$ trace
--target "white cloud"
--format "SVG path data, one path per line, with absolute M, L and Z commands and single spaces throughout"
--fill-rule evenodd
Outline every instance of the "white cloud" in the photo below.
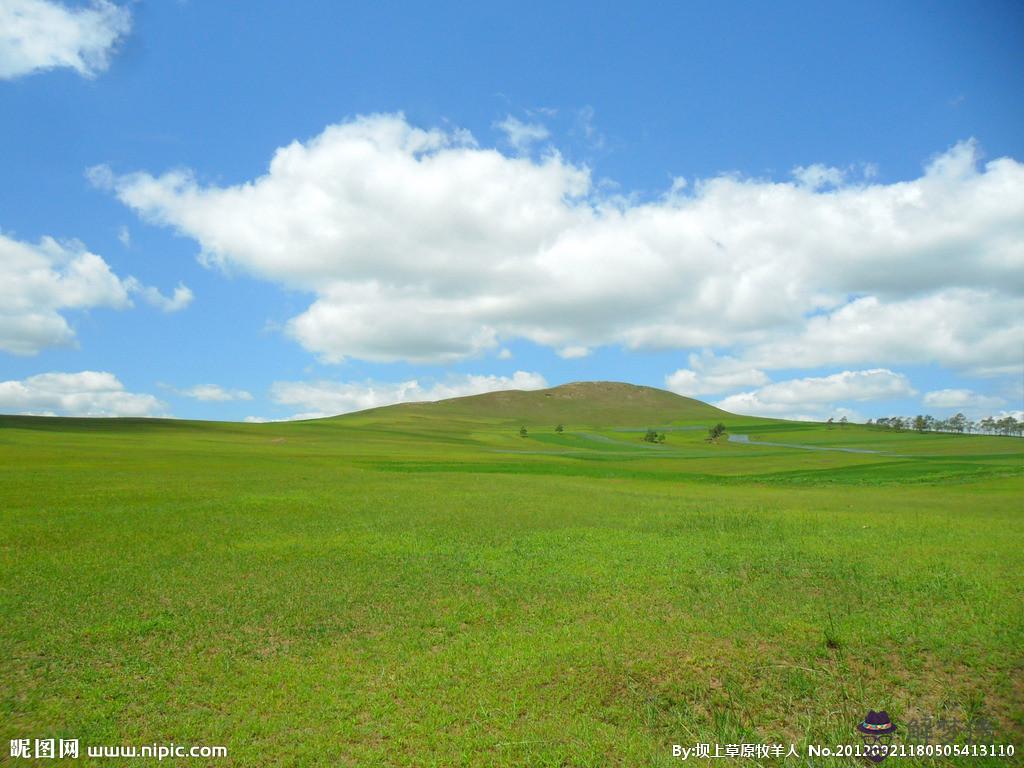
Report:
M 800 185 L 811 190 L 817 190 L 828 186 L 838 187 L 845 181 L 846 173 L 842 169 L 826 166 L 822 164 L 813 164 L 809 166 L 799 166 L 793 169 L 792 175 Z
M 117 238 L 125 248 L 131 248 L 131 234 L 129 228 L 123 225 L 118 229 Z
M 505 133 L 509 143 L 520 153 L 527 152 L 533 144 L 547 139 L 550 134 L 547 128 L 541 124 L 522 122 L 510 114 L 503 120 L 494 125 Z
M 840 406 L 817 405 L 807 409 L 789 412 L 784 414 L 766 413 L 762 415 L 777 418 L 783 418 L 794 421 L 806 421 L 821 422 L 826 421 L 830 418 L 837 422 L 844 418 L 851 423 L 864 423 L 866 418 L 863 414 L 856 410 Z
M 586 357 L 591 354 L 591 350 L 585 346 L 568 346 L 557 350 L 558 356 L 564 359 L 577 359 Z
M 980 166 L 974 142 L 964 142 L 933 159 L 919 179 L 891 184 L 845 183 L 829 170 L 800 173 L 808 184 L 723 176 L 696 182 L 647 203 L 604 193 L 585 167 L 571 165 L 555 152 L 538 159 L 508 156 L 476 145 L 464 132 L 416 129 L 400 115 L 375 115 L 332 126 L 312 140 L 278 149 L 265 175 L 229 188 L 200 183 L 190 171 L 116 176 L 104 168 L 91 175 L 148 220 L 172 227 L 199 242 L 203 263 L 242 271 L 316 295 L 310 307 L 286 324 L 286 332 L 323 360 L 449 362 L 474 356 L 520 338 L 558 350 L 616 344 L 631 348 L 731 348 L 748 369 L 934 362 L 957 369 L 996 374 L 1020 370 L 1024 319 L 1024 165 L 1005 157 Z M 815 190 L 816 178 L 840 184 L 825 191 Z
M 498 359 L 505 360 L 512 359 L 513 353 L 507 348 L 502 348 L 497 355 Z
M 1020 349 L 1024 339 L 1024 301 L 1010 285 L 1006 294 L 998 289 L 962 288 L 941 289 L 924 296 L 887 300 L 873 296 L 857 298 L 832 312 L 811 317 L 791 336 L 782 335 L 751 346 L 745 356 L 755 365 L 767 368 L 813 367 L 867 361 L 892 364 L 937 363 L 983 375 L 1019 374 L 1021 367 Z
M 74 69 L 82 76 L 91 77 L 105 70 L 119 39 L 129 32 L 131 25 L 130 11 L 105 0 L 94 0 L 89 6 L 75 9 L 47 0 L 0 0 L 0 78 L 14 78 L 37 71 L 63 67 Z
M 122 384 L 113 374 L 106 372 L 84 371 L 77 373 L 44 373 L 21 380 L 0 381 L 0 413 L 81 416 L 153 416 L 162 415 L 165 405 L 151 395 L 127 392 Z
M 75 335 L 60 310 L 99 307 L 125 308 L 131 305 L 126 287 L 100 256 L 91 253 L 78 243 L 61 244 L 51 238 L 43 238 L 37 246 L 20 242 L 0 234 L 0 350 L 18 354 L 33 354 L 45 347 L 71 345 Z
M 102 257 L 88 251 L 82 244 L 75 241 L 60 243 L 49 237 L 43 237 L 37 245 L 25 243 L 0 234 L 0 350 L 15 354 L 30 355 L 48 347 L 73 345 L 75 336 L 62 311 L 103 307 L 122 309 L 132 306 L 129 294 L 137 293 L 166 311 L 175 311 L 191 301 L 191 291 L 180 285 L 172 298 L 163 297 L 155 288 L 145 286 L 131 277 L 123 279 L 116 276 Z
M 303 408 L 304 412 L 290 418 L 294 419 L 323 417 L 405 402 L 431 401 L 504 390 L 534 390 L 548 387 L 544 377 L 536 373 L 517 371 L 510 377 L 487 375 L 458 375 L 425 387 L 415 380 L 396 383 L 368 382 L 275 382 L 272 387 L 273 400 L 280 404 Z
M 576 121 L 578 131 L 587 142 L 591 148 L 599 150 L 605 147 L 605 138 L 597 129 L 595 125 L 595 111 L 592 106 L 587 105 L 576 111 Z
M 141 296 L 148 304 L 168 313 L 176 312 L 188 306 L 194 298 L 193 292 L 186 286 L 180 283 L 175 289 L 173 295 L 169 297 L 164 295 L 155 287 L 142 285 L 136 278 L 127 278 L 124 282 L 128 290 Z
M 369 282 L 360 288 L 344 283 L 324 287 L 322 294 L 306 311 L 288 322 L 286 331 L 309 350 L 318 353 L 325 362 L 341 362 L 347 357 L 383 362 L 402 360 L 418 363 L 445 363 L 454 362 L 499 346 L 496 329 L 476 321 L 475 297 L 462 301 L 457 296 L 447 299 L 430 296 L 426 291 L 400 291 L 392 286 Z
M 936 408 L 968 408 L 977 409 L 992 408 L 1005 405 L 1006 401 L 998 397 L 983 395 L 968 389 L 943 389 L 925 393 L 922 401 L 925 406 Z
M 677 370 L 664 378 L 667 388 L 680 395 L 691 396 L 722 393 L 744 387 L 766 385 L 769 381 L 768 376 L 761 370 L 752 367 L 744 362 L 728 356 L 718 357 L 708 350 L 699 354 L 693 353 L 689 355 L 690 368 Z
M 872 369 L 856 371 L 847 371 L 823 377 L 800 378 L 768 384 L 758 389 L 729 396 L 715 404 L 726 411 L 748 415 L 775 416 L 794 418 L 818 418 L 823 415 L 854 413 L 839 406 L 840 402 L 883 400 L 911 396 L 917 394 L 905 376 L 887 369 Z
M 201 384 L 185 390 L 174 390 L 180 395 L 202 401 L 225 402 L 239 400 L 252 400 L 253 398 L 250 392 L 243 390 L 232 390 L 224 388 L 214 384 Z

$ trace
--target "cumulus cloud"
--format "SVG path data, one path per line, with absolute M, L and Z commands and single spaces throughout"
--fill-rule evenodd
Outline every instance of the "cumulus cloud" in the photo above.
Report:
M 782 335 L 750 346 L 745 355 L 753 364 L 767 368 L 790 367 L 814 367 L 864 361 L 894 364 L 935 363 L 985 376 L 1017 374 L 1021 371 L 1021 346 L 1024 341 L 1024 300 L 1011 285 L 1004 291 L 997 288 L 960 288 L 940 289 L 924 296 L 886 300 L 877 296 L 859 297 L 833 311 L 808 318 L 791 336 Z
M 133 416 L 137 417 L 162 415 L 165 405 L 152 395 L 127 392 L 117 378 L 109 372 L 83 371 L 78 373 L 44 373 L 21 380 L 0 381 L 0 412 L 12 414 L 79 416 Z
M 677 370 L 664 378 L 668 389 L 681 395 L 691 396 L 722 393 L 744 387 L 765 385 L 770 381 L 764 371 L 751 367 L 747 363 L 728 356 L 718 357 L 712 352 L 706 350 L 700 354 L 694 353 L 690 354 L 688 359 L 690 368 Z
M 110 57 L 120 39 L 129 32 L 131 25 L 130 11 L 105 0 L 94 0 L 88 7 L 72 8 L 47 0 L 0 0 L 0 78 L 10 79 L 42 70 L 64 67 L 73 69 L 85 77 L 92 77 L 108 68 Z
M 184 390 L 174 390 L 180 395 L 201 401 L 214 402 L 223 402 L 241 400 L 248 401 L 254 398 L 247 390 L 231 389 L 226 389 L 215 384 L 200 384 Z
M 846 401 L 873 401 L 912 396 L 916 393 L 905 375 L 887 369 L 871 369 L 856 371 L 845 371 L 827 376 L 800 378 L 768 384 L 758 389 L 729 396 L 715 404 L 726 411 L 748 415 L 773 416 L 796 418 L 814 418 L 835 413 L 841 415 L 852 413 L 839 405 Z
M 122 279 L 115 275 L 102 257 L 88 251 L 84 245 L 75 241 L 60 243 L 49 237 L 42 238 L 38 244 L 25 243 L 0 234 L 0 350 L 21 355 L 35 354 L 42 348 L 73 345 L 75 335 L 62 311 L 103 307 L 122 309 L 131 306 L 130 294 L 137 294 L 166 311 L 174 311 L 188 304 L 192 297 L 191 290 L 181 285 L 170 298 L 130 277 Z
M 751 369 L 931 362 L 973 372 L 999 374 L 1019 370 L 1024 319 L 1024 165 L 1006 157 L 981 164 L 974 141 L 963 142 L 932 159 L 918 179 L 888 185 L 857 181 L 824 166 L 797 169 L 798 179 L 780 182 L 727 175 L 679 185 L 651 202 L 605 194 L 586 169 L 552 152 L 540 158 L 507 155 L 477 145 L 465 132 L 420 129 L 398 115 L 373 115 L 331 126 L 318 136 L 277 150 L 265 174 L 246 183 L 225 187 L 203 183 L 191 172 L 114 174 L 105 168 L 92 174 L 139 214 L 197 240 L 205 264 L 240 271 L 315 294 L 311 306 L 286 324 L 286 332 L 327 363 L 350 359 L 441 363 L 464 359 L 523 338 L 559 351 L 615 344 L 634 349 L 728 348 Z
M 36 245 L 20 242 L 0 234 L 0 349 L 17 354 L 32 354 L 45 347 L 70 345 L 75 335 L 59 310 L 98 307 L 124 308 L 130 305 L 127 288 L 100 256 L 89 252 L 79 243 L 62 244 L 46 236 Z
M 510 377 L 491 375 L 453 375 L 444 381 L 425 386 L 414 380 L 396 383 L 370 382 L 275 382 L 272 387 L 272 397 L 276 403 L 305 409 L 291 418 L 315 418 L 368 409 L 397 403 L 431 401 L 504 390 L 534 390 L 548 387 L 545 378 L 537 373 L 517 371 Z
M 128 290 L 137 294 L 149 304 L 167 313 L 173 313 L 185 308 L 193 301 L 194 294 L 187 286 L 180 284 L 176 287 L 172 296 L 165 296 L 155 287 L 142 285 L 136 278 L 127 278 L 124 282 Z
M 541 124 L 523 122 L 511 115 L 494 125 L 504 133 L 509 143 L 519 152 L 527 152 L 532 145 L 548 138 L 550 134 L 547 128 Z
M 968 389 L 953 388 L 926 392 L 922 401 L 925 406 L 937 408 L 969 408 L 973 409 L 992 408 L 1005 405 L 1006 401 L 999 397 L 983 395 Z
M 820 164 L 813 164 L 809 166 L 799 166 L 793 169 L 792 175 L 800 185 L 811 190 L 816 190 L 830 186 L 836 187 L 841 185 L 845 179 L 846 173 L 841 169 Z

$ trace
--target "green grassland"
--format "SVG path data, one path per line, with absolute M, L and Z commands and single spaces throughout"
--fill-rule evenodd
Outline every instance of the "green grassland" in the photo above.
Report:
M 83 744 L 226 744 L 231 756 L 208 765 L 636 766 L 693 764 L 671 759 L 672 743 L 857 743 L 854 727 L 868 709 L 886 709 L 899 725 L 923 717 L 992 720 L 997 741 L 1024 748 L 1024 441 L 1012 438 L 908 433 L 739 417 L 657 390 L 606 383 L 384 408 L 332 419 L 274 424 L 0 417 L 0 762 L 12 738 L 79 738 Z M 706 441 L 706 428 L 719 420 L 751 442 Z M 895 765 L 1005 765 L 1013 760 L 898 760 Z M 647 427 L 666 430 L 665 444 L 642 442 Z M 790 760 L 786 764 L 852 765 L 854 760 Z

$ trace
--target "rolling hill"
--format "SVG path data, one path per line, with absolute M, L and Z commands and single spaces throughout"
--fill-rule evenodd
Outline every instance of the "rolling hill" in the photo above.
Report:
M 728 417 L 733 415 L 701 401 L 656 388 L 625 383 L 601 382 L 575 382 L 547 389 L 531 391 L 508 390 L 422 403 L 407 403 L 373 409 L 335 418 L 363 418 L 373 420 L 399 420 L 405 416 L 413 417 L 489 419 L 524 424 L 568 424 L 605 427 L 666 425 L 681 421 L 710 420 Z

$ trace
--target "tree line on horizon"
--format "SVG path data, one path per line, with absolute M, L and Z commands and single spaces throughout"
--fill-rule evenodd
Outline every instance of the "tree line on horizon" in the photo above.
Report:
M 1009 436 L 1021 436 L 1024 431 L 1024 421 L 1019 421 L 1012 414 L 998 419 L 991 416 L 975 421 L 968 418 L 962 413 L 958 413 L 946 419 L 938 419 L 930 415 L 919 414 L 913 417 L 883 417 L 873 421 L 869 419 L 865 424 L 897 431 L 911 430 L 919 432 L 940 432 L 961 434 L 966 433 L 976 433 Z
M 867 419 L 866 426 L 893 430 L 897 432 L 913 430 L 920 433 L 929 432 L 983 434 L 1009 436 L 1024 436 L 1024 422 L 1010 415 L 998 419 L 990 416 L 976 421 L 969 419 L 964 413 L 958 413 L 946 419 L 938 419 L 930 415 L 922 414 L 912 417 L 882 417 L 875 420 Z M 665 434 L 648 427 L 642 440 L 649 443 L 664 443 L 667 439 Z M 709 440 L 715 441 L 727 432 L 727 427 L 720 422 L 709 430 Z M 844 416 L 837 421 L 831 417 L 825 422 L 830 429 L 834 424 L 844 428 L 851 422 Z M 524 438 L 528 436 L 527 426 L 522 425 L 518 434 Z M 562 434 L 565 428 L 560 422 L 554 429 L 555 433 Z

